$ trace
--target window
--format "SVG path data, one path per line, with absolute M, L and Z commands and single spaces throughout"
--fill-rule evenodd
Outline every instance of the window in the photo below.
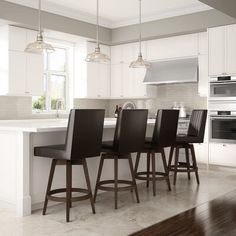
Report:
M 69 54 L 72 49 L 67 46 L 63 47 L 63 45 L 58 46 L 53 44 L 55 52 L 47 54 L 45 52 L 44 59 L 44 95 L 35 97 L 32 98 L 32 106 L 34 111 L 39 112 L 52 112 L 58 110 L 65 111 L 69 109 L 69 71 Z

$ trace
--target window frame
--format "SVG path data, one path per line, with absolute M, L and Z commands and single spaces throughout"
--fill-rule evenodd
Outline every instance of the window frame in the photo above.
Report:
M 51 103 L 49 93 L 49 89 L 50 75 L 66 76 L 65 77 L 65 109 L 63 110 L 59 109 L 60 114 L 68 114 L 70 109 L 73 105 L 73 93 L 71 88 L 73 87 L 72 83 L 73 79 L 74 61 L 74 44 L 69 42 L 52 39 L 48 39 L 47 42 L 53 45 L 53 47 L 66 50 L 66 58 L 65 71 L 49 70 L 49 65 L 48 54 L 43 56 L 48 58 L 47 59 L 47 63 L 46 68 L 45 70 L 45 65 L 44 63 L 43 72 L 43 79 L 45 78 L 46 82 L 45 95 L 45 101 L 46 109 L 42 110 L 36 110 L 32 108 L 32 113 L 35 114 L 56 114 L 58 110 L 52 110 L 51 107 Z

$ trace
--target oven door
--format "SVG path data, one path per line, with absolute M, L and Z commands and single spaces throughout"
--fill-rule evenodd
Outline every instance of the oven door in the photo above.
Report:
M 210 99 L 215 100 L 213 99 L 218 99 L 231 100 L 235 98 L 236 98 L 236 81 L 231 81 L 233 82 L 211 82 L 210 85 Z
M 211 132 L 210 137 L 211 141 L 224 142 L 236 143 L 236 116 L 224 117 L 219 117 L 215 116 L 217 117 L 211 117 Z

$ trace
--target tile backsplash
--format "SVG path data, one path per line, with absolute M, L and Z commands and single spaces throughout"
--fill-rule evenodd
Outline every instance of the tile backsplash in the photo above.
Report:
M 149 115 L 152 116 L 156 114 L 157 109 L 166 108 L 171 108 L 174 102 L 180 103 L 187 107 L 187 111 L 190 113 L 192 109 L 197 108 L 207 108 L 207 97 L 200 97 L 198 94 L 198 85 L 194 83 L 192 84 L 179 84 L 163 85 L 157 86 L 157 97 L 152 99 L 122 99 L 118 100 L 86 99 L 74 99 L 74 108 L 89 108 L 94 109 L 98 108 L 106 110 L 106 117 L 114 117 L 115 107 L 117 105 L 123 105 L 127 101 L 131 101 L 135 103 L 138 108 L 144 108 L 149 109 Z M 37 117 L 32 116 L 31 103 L 31 97 L 0 96 L 0 119 L 20 119 L 35 118 Z M 38 115 L 37 118 L 44 118 L 49 118 L 46 116 Z

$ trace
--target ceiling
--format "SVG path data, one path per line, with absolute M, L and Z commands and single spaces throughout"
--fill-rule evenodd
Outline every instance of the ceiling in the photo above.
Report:
M 142 21 L 144 22 L 156 20 L 170 17 L 198 12 L 211 9 L 210 7 L 196 0 L 142 0 Z M 138 22 L 138 0 L 100 0 L 100 5 L 101 25 L 105 26 L 109 28 L 115 28 L 128 25 L 135 24 Z M 42 6 L 43 10 L 53 13 L 73 18 L 91 23 L 96 23 L 96 0 L 42 0 Z M 35 8 L 37 8 L 38 0 L 9 0 L 7 1 Z

